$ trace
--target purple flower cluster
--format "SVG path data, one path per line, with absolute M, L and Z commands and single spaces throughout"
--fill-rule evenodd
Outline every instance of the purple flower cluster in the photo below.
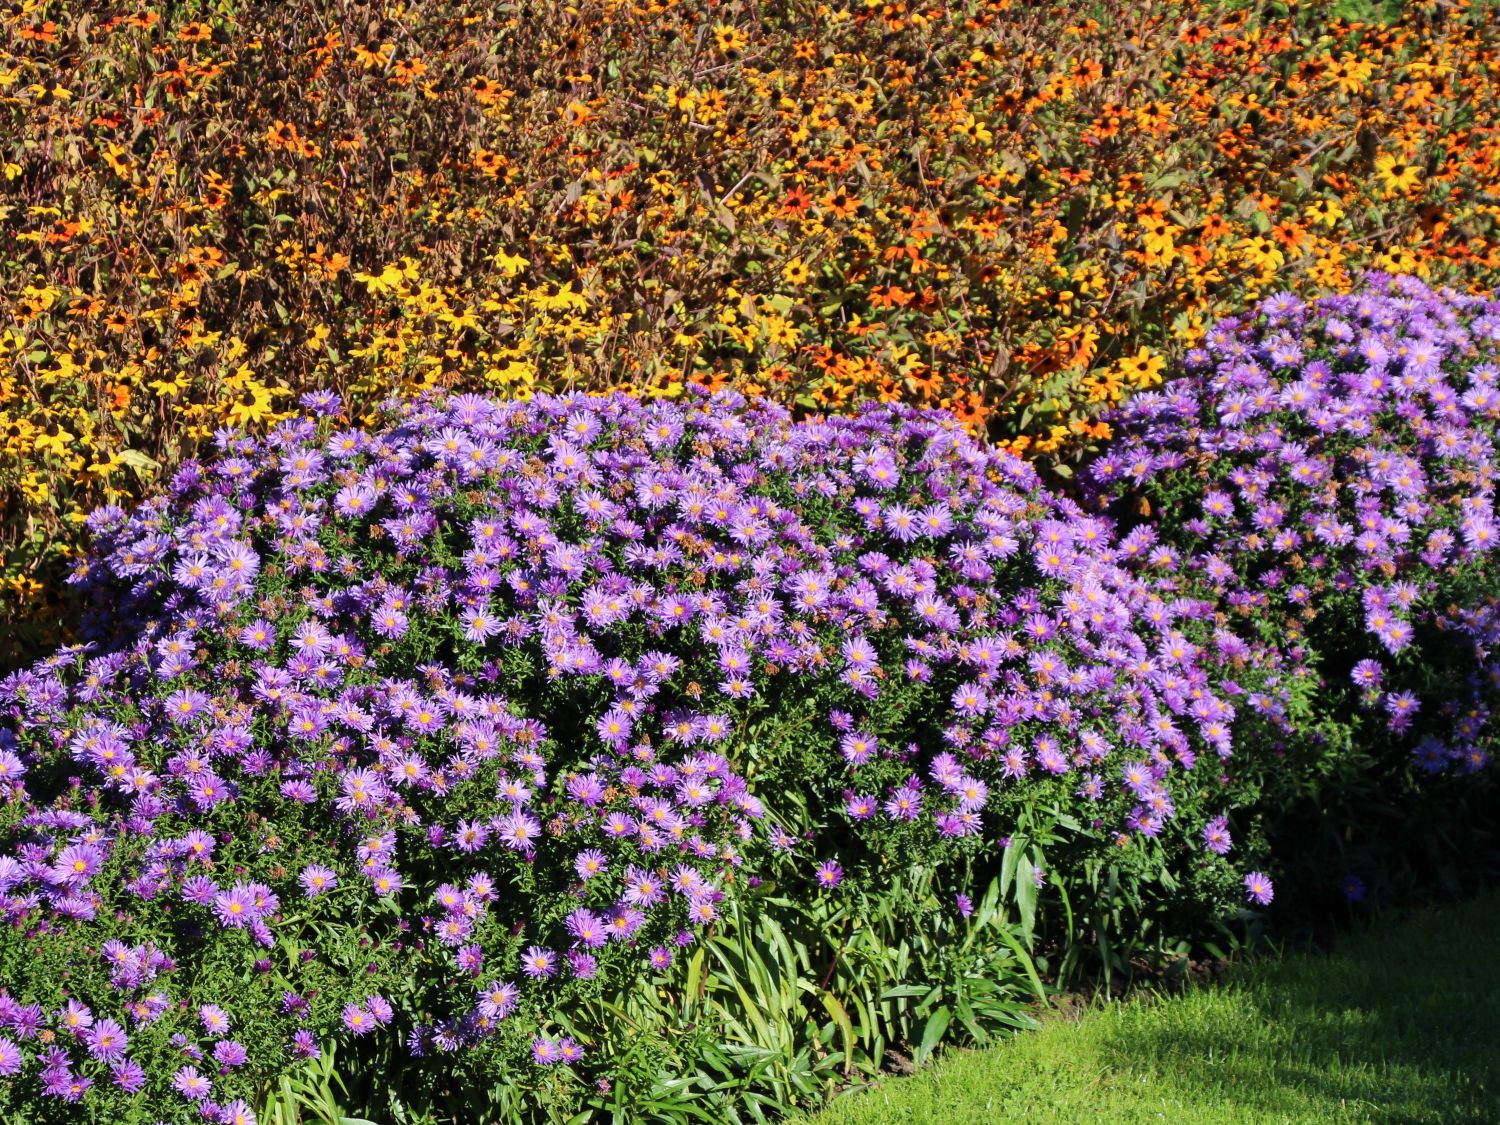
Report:
M 1193 784 L 1214 792 L 1230 752 L 1236 683 L 1211 681 L 1184 627 L 1214 628 L 1222 648 L 1249 648 L 1214 623 L 1212 601 L 1157 594 L 1133 575 L 1106 522 L 1043 490 L 1028 465 L 973 441 L 948 417 L 885 405 L 851 418 L 794 422 L 782 409 L 726 394 L 678 405 L 586 396 L 504 403 L 470 395 L 403 406 L 390 429 L 341 431 L 309 418 L 285 422 L 260 441 L 224 433 L 218 458 L 181 469 L 166 496 L 131 513 L 103 508 L 89 521 L 100 545 L 77 579 L 111 604 L 113 639 L 67 650 L 0 683 L 0 779 L 24 808 L 0 861 L 0 912 L 18 926 L 110 928 L 110 909 L 188 921 L 222 955 L 292 978 L 318 968 L 315 920 L 385 927 L 386 949 L 439 952 L 425 1017 L 360 988 L 282 1004 L 283 1061 L 317 1054 L 316 1034 L 364 1036 L 401 1021 L 413 1053 L 458 1050 L 524 1018 L 529 1055 L 542 1066 L 574 1062 L 584 1048 L 545 1033 L 568 988 L 603 973 L 664 971 L 763 858 L 892 832 L 954 848 L 1000 832 L 996 798 L 1029 786 L 1084 805 L 1105 841 L 1163 834 Z M 219 1040 L 216 1075 L 187 1064 L 171 1081 L 179 1097 L 199 1102 L 245 1060 Z M 792 716 L 816 776 L 796 775 L 765 748 L 777 717 Z M 214 1036 L 268 1016 L 228 1002 L 199 1014 Z M 832 892 L 846 871 L 826 854 L 802 860 L 809 885 Z M 1228 831 L 1181 826 L 1209 861 L 1228 850 Z M 789 784 L 808 790 L 812 822 L 787 831 Z M 87 1051 L 112 1065 L 127 1058 L 124 1031 Z M 36 1056 L 73 1098 L 64 1060 Z
M 1371 275 L 1364 291 L 1307 302 L 1282 294 L 1265 299 L 1252 313 L 1220 322 L 1187 358 L 1186 377 L 1134 398 L 1117 419 L 1117 441 L 1091 468 L 1092 485 L 1104 498 L 1149 499 L 1154 513 L 1120 543 L 1143 578 L 1212 596 L 1232 615 L 1271 621 L 1285 634 L 1288 668 L 1308 659 L 1316 673 L 1356 688 L 1356 700 L 1413 753 L 1419 768 L 1477 770 L 1486 765 L 1500 683 L 1500 607 L 1495 598 L 1500 529 L 1495 490 L 1500 476 L 1500 301 L 1429 288 L 1414 278 Z

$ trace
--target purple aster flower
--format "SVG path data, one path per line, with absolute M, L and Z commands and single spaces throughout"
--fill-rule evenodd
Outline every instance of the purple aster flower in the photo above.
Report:
M 372 994 L 365 999 L 365 1006 L 374 1022 L 379 1026 L 386 1026 L 394 1019 L 394 1008 L 385 997 L 379 994 Z
M 228 891 L 221 892 L 214 898 L 213 909 L 222 927 L 242 928 L 257 917 L 253 896 L 243 884 L 236 884 Z
M 586 948 L 597 948 L 603 946 L 608 939 L 604 921 L 590 910 L 580 909 L 569 914 L 566 923 L 568 931 L 578 943 Z
M 1259 906 L 1267 906 L 1272 902 L 1274 895 L 1274 889 L 1271 880 L 1263 873 L 1256 871 L 1245 875 L 1244 882 L 1248 901 Z
M 552 1065 L 561 1061 L 561 1055 L 556 1041 L 543 1037 L 539 1037 L 534 1040 L 532 1047 L 532 1055 L 534 1062 L 540 1065 Z
M 175 1073 L 172 1080 L 173 1088 L 181 1095 L 190 1101 L 197 1102 L 205 1101 L 212 1093 L 212 1081 L 192 1066 L 184 1066 Z
M 221 1035 L 230 1029 L 230 1021 L 228 1016 L 220 1006 L 206 1003 L 198 1008 L 199 1019 L 206 1033 L 212 1035 Z
M 535 979 L 548 978 L 556 974 L 557 966 L 557 955 L 542 947 L 531 945 L 521 957 L 522 970 L 525 974 Z
M 375 1030 L 376 1024 L 370 1013 L 361 1005 L 351 1002 L 344 1007 L 341 1014 L 341 1021 L 344 1027 L 357 1036 L 363 1036 Z
M 325 866 L 317 864 L 310 864 L 299 874 L 299 882 L 308 898 L 316 897 L 339 886 L 336 872 Z
M 146 1074 L 144 1068 L 134 1060 L 126 1058 L 115 1061 L 110 1067 L 112 1083 L 126 1093 L 133 1094 L 143 1089 L 146 1083 Z
M 574 859 L 574 868 L 579 878 L 586 881 L 608 870 L 608 861 L 604 853 L 596 849 L 585 849 Z
M 84 1033 L 83 1040 L 90 1054 L 107 1062 L 111 1062 L 123 1056 L 128 1045 L 126 1033 L 119 1023 L 111 1019 L 101 1019 Z
M 883 806 L 888 816 L 894 819 L 911 821 L 917 819 L 922 807 L 922 798 L 920 793 L 909 786 L 900 786 L 894 790 Z
M 514 984 L 507 982 L 493 982 L 484 988 L 480 994 L 479 1007 L 480 1013 L 490 1019 L 503 1019 L 513 1011 L 519 996 L 519 990 Z
M 18 1045 L 13 1041 L 7 1038 L 0 1038 L 0 1077 L 9 1077 L 19 1073 L 24 1063 L 24 1057 Z
M 1206 850 L 1221 856 L 1227 854 L 1232 845 L 1232 839 L 1227 827 L 1227 819 L 1222 816 L 1211 819 L 1205 826 L 1202 834 Z

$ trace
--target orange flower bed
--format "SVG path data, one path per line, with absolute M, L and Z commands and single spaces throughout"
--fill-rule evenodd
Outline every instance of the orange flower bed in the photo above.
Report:
M 507 5 L 436 0 L 387 9 L 355 5 L 338 18 L 309 0 L 191 20 L 178 6 L 125 5 L 108 17 L 26 0 L 0 14 L 0 106 L 12 140 L 0 155 L 0 581 L 0 619 L 45 608 L 88 508 L 139 493 L 221 426 L 261 427 L 295 410 L 299 392 L 335 388 L 361 413 L 385 398 L 453 384 L 516 395 L 572 387 L 676 396 L 686 382 L 730 383 L 821 412 L 894 398 L 947 408 L 1017 451 L 1066 467 L 1109 435 L 1098 414 L 1136 389 L 1152 387 L 1212 319 L 1272 290 L 1343 290 L 1366 265 L 1469 287 L 1492 287 L 1500 270 L 1499 28 L 1480 3 L 1406 3 L 1390 24 L 1341 21 L 1361 4 L 1292 5 L 1292 15 L 1254 14 L 1216 2 L 1123 5 L 1112 24 L 1020 1 L 816 5 L 785 12 L 747 1 Z

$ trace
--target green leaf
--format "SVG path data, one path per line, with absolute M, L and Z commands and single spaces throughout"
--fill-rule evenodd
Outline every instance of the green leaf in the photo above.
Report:
M 825 1009 L 838 1026 L 843 1037 L 845 1062 L 844 1067 L 845 1075 L 853 1070 L 855 1035 L 851 1019 L 845 1006 L 830 992 L 824 991 L 821 995 L 821 1001 Z
M 916 1061 L 919 1066 L 926 1061 L 941 1040 L 952 1018 L 952 1011 L 945 1006 L 937 1010 L 927 1021 L 919 1044 Z
M 131 468 L 140 479 L 145 479 L 160 468 L 160 463 L 139 450 L 131 449 L 126 449 L 119 452 L 118 456 L 121 462 Z

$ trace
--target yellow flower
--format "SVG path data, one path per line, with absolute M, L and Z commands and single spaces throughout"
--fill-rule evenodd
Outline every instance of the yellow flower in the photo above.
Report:
M 237 426 L 249 427 L 261 422 L 274 413 L 270 390 L 261 384 L 252 381 L 246 386 L 245 390 L 224 409 L 224 419 Z
M 1238 245 L 1242 256 L 1255 268 L 1264 272 L 1274 271 L 1285 263 L 1285 257 L 1274 241 L 1265 236 L 1243 239 Z
M 1331 227 L 1345 214 L 1344 209 L 1337 200 L 1321 198 L 1309 205 L 1306 211 L 1307 217 L 1312 221 Z
M 1115 369 L 1136 389 L 1144 389 L 1160 385 L 1166 364 L 1163 357 L 1153 354 L 1146 346 L 1141 346 L 1135 355 L 1122 358 L 1116 362 Z
M 1389 196 L 1407 192 L 1417 187 L 1420 181 L 1420 169 L 1409 161 L 1407 157 L 1382 152 L 1376 159 L 1376 170 L 1385 187 L 1385 194 Z
M 1431 271 L 1408 248 L 1398 247 L 1386 251 L 1375 258 L 1374 263 L 1378 269 L 1395 274 L 1416 274 L 1426 277 Z
M 974 144 L 981 146 L 989 146 L 993 140 L 993 133 L 983 121 L 971 114 L 967 114 L 951 129 L 951 134 L 956 138 L 965 138 Z
M 783 270 L 783 277 L 787 283 L 795 288 L 801 288 L 810 278 L 812 269 L 799 257 L 794 257 L 788 261 Z
M 397 290 L 403 281 L 414 281 L 418 279 L 419 273 L 416 262 L 409 257 L 403 257 L 400 262 L 385 265 L 379 274 L 373 274 L 358 272 L 354 274 L 355 279 L 365 283 L 371 295 L 377 296 Z
M 713 35 L 717 52 L 727 58 L 733 58 L 742 53 L 747 41 L 744 32 L 737 28 L 721 24 L 714 28 Z
M 491 259 L 505 277 L 514 277 L 528 267 L 529 261 L 522 255 L 510 251 L 503 247 L 493 255 Z
M 68 445 L 76 439 L 74 435 L 54 422 L 49 424 L 36 435 L 33 442 L 35 449 L 40 452 L 49 452 L 57 456 L 61 457 L 66 455 Z
M 778 315 L 772 315 L 765 318 L 764 323 L 764 333 L 768 342 L 786 348 L 792 348 L 796 346 L 800 338 L 799 330 L 794 325 L 784 318 Z

